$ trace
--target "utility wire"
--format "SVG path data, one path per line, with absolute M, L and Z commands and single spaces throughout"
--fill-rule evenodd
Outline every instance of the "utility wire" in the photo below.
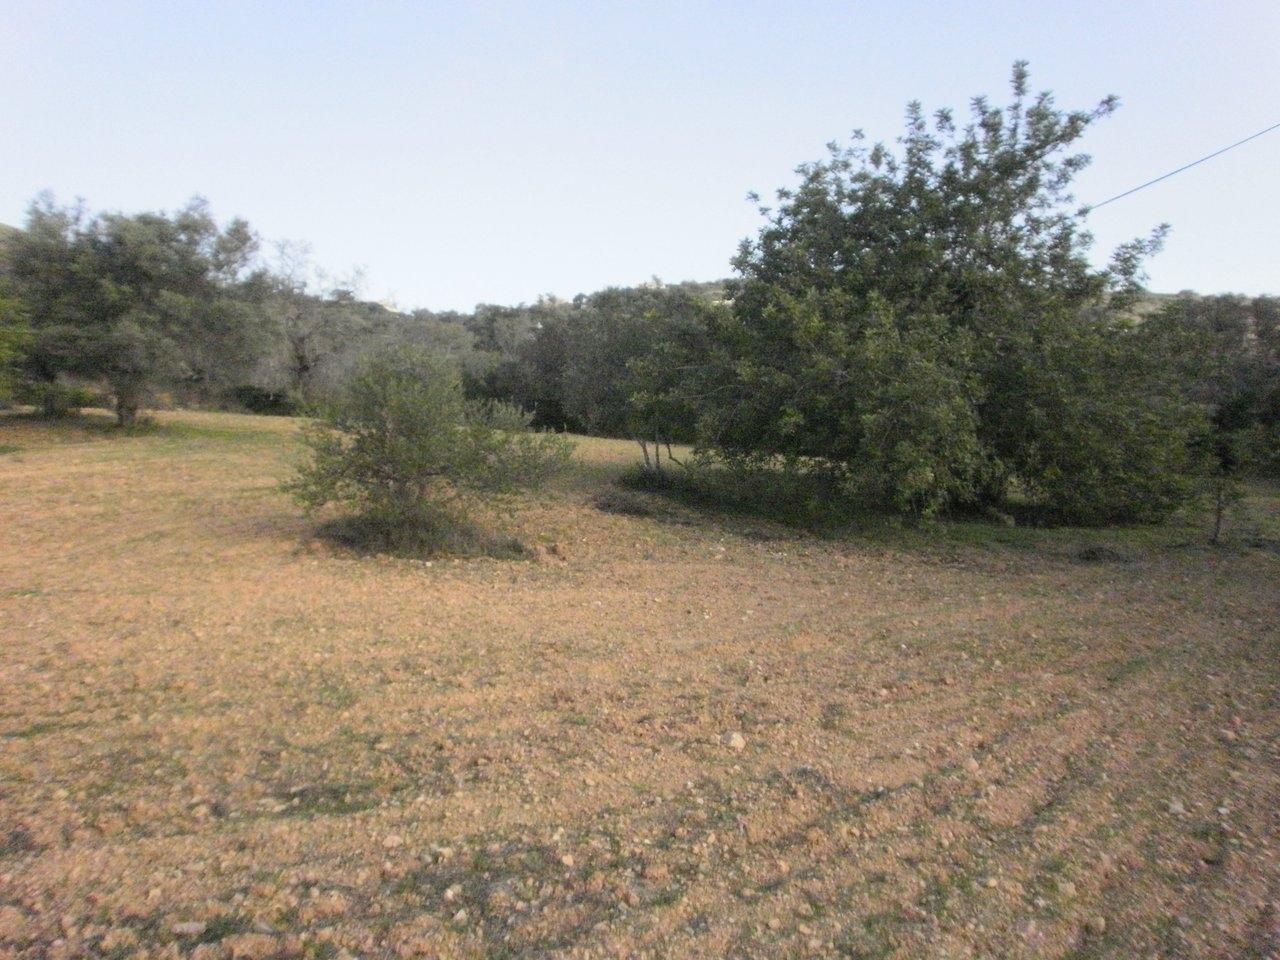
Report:
M 1165 174 L 1089 207 L 1090 211 L 1096 210 L 1106 205 L 1130 195 L 1164 180 L 1242 145 L 1276 129 L 1280 129 L 1280 123 L 1276 123 L 1243 139 L 1222 148 Z

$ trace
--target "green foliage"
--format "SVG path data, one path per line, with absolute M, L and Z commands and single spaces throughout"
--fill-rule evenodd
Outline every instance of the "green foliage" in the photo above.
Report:
M 15 369 L 28 335 L 27 318 L 24 303 L 16 296 L 7 292 L 4 284 L 0 282 L 0 402 L 12 398 L 15 379 Z
M 559 436 L 529 431 L 529 416 L 511 404 L 466 399 L 456 365 L 421 351 L 406 350 L 372 355 L 359 363 L 350 377 L 320 409 L 318 418 L 303 430 L 309 457 L 287 488 L 309 512 L 333 502 L 353 509 L 386 545 L 417 549 L 433 540 L 431 533 L 478 501 L 499 503 L 519 489 L 536 486 L 567 463 L 572 446 Z
M 251 361 L 257 347 L 255 317 L 244 275 L 257 243 L 245 223 L 237 220 L 220 229 L 201 200 L 173 214 L 104 214 L 90 218 L 83 209 L 58 207 L 46 196 L 31 206 L 25 228 L 7 239 L 3 269 L 5 281 L 22 304 L 30 330 L 22 361 L 22 377 L 33 384 L 51 384 L 65 376 L 103 383 L 112 393 L 121 424 L 132 423 L 140 406 L 163 384 L 212 393 L 231 383 Z
M 1106 323 L 1063 322 L 1050 337 L 1042 335 L 1019 356 L 1019 367 L 1006 370 L 999 405 L 988 411 L 988 439 L 1017 494 L 1043 517 L 1064 522 L 1091 524 L 1160 520 L 1185 502 L 1192 493 L 1188 447 L 1192 433 L 1203 422 L 1198 409 L 1178 398 L 1158 358 L 1145 354 L 1131 333 Z
M 1143 321 L 1138 331 L 1144 351 L 1166 357 L 1187 400 L 1204 408 L 1211 422 L 1218 451 L 1234 450 L 1226 461 L 1228 468 L 1238 474 L 1253 473 L 1280 480 L 1280 297 L 1203 296 L 1183 294 Z
M 87 387 L 71 385 L 60 381 L 42 382 L 19 382 L 14 392 L 14 397 L 17 402 L 37 407 L 45 417 L 61 417 L 74 415 L 84 408 L 104 405 L 105 398 L 99 393 Z
M 742 276 L 731 288 L 732 310 L 709 315 L 703 338 L 681 362 L 692 374 L 672 389 L 696 415 L 699 447 L 738 462 L 754 458 L 827 462 L 873 502 L 921 516 L 956 507 L 1008 508 L 1017 502 L 1071 522 L 1106 522 L 1156 517 L 1170 511 L 1186 493 L 1178 477 L 1187 432 L 1186 411 L 1167 371 L 1136 348 L 1128 305 L 1138 290 L 1142 260 L 1157 249 L 1164 230 L 1120 248 L 1105 271 L 1091 267 L 1081 211 L 1070 209 L 1069 184 L 1088 158 L 1068 151 L 1090 125 L 1116 109 L 1113 97 L 1086 111 L 1059 111 L 1049 93 L 1029 96 L 1024 64 L 1014 67 L 1012 101 L 1001 109 L 978 97 L 964 127 L 945 109 L 929 119 L 917 103 L 909 106 L 900 148 L 832 145 L 828 160 L 800 167 L 800 186 L 778 192 L 778 204 L 757 237 L 744 243 L 735 264 Z
M 971 370 L 972 340 L 965 330 L 949 330 L 941 317 L 913 317 L 900 324 L 883 308 L 864 330 L 860 352 L 865 402 L 860 420 L 861 450 L 855 481 L 877 501 L 912 515 L 932 516 L 949 504 L 972 499 L 983 463 L 976 406 L 979 385 Z

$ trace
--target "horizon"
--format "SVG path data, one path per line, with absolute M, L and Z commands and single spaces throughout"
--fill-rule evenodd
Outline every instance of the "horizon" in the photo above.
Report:
M 81 196 L 92 211 L 176 209 L 194 195 L 206 197 L 220 222 L 242 215 L 265 241 L 304 240 L 331 275 L 365 269 L 364 299 L 438 311 L 520 303 L 648 282 L 713 282 L 733 276 L 729 259 L 762 222 L 746 195 L 791 185 L 796 165 L 822 157 L 825 143 L 862 127 L 870 140 L 894 140 L 908 100 L 962 111 L 973 94 L 1005 102 L 1012 61 L 1029 59 L 1032 90 L 1052 89 L 1060 106 L 1082 109 L 1115 92 L 1122 108 L 1091 131 L 1082 146 L 1095 159 L 1075 183 L 1078 203 L 1098 203 L 1276 122 L 1247 91 L 1275 89 L 1280 75 L 1268 45 L 1280 27 L 1280 10 L 1256 1 L 1214 7 L 1144 3 L 1118 10 L 1091 1 L 1022 18 L 1020 5 L 798 5 L 782 15 L 759 3 L 737 6 L 727 19 L 711 4 L 604 9 L 564 3 L 546 13 L 504 4 L 360 6 L 330 3 L 304 17 L 285 5 L 91 4 L 13 3 L 0 54 L 10 148 L 0 160 L 0 222 L 21 227 L 27 205 L 44 189 L 66 204 Z M 1153 292 L 1276 293 L 1280 245 L 1267 225 L 1280 217 L 1280 190 L 1269 177 L 1280 155 L 1280 133 L 1273 134 L 1091 214 L 1095 263 L 1120 243 L 1168 221 L 1173 233 L 1148 268 Z

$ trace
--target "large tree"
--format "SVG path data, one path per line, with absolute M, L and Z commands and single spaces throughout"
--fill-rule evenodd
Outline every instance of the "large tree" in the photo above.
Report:
M 1084 210 L 1074 207 L 1069 185 L 1088 160 L 1072 148 L 1090 126 L 1117 109 L 1112 97 L 1087 110 L 1060 111 L 1049 93 L 1030 95 L 1025 64 L 1014 67 L 1011 102 L 1002 107 L 975 97 L 967 124 L 944 109 L 930 117 L 914 102 L 896 147 L 866 144 L 859 133 L 848 147 L 831 144 L 828 159 L 800 167 L 800 185 L 780 191 L 759 235 L 741 245 L 732 310 L 712 315 L 708 338 L 682 390 L 697 403 L 701 444 L 733 458 L 776 459 L 829 469 L 892 506 L 923 514 L 966 503 L 1002 508 L 1015 494 L 1072 520 L 1107 521 L 1159 514 L 1178 501 L 1182 411 L 1136 341 L 1126 300 L 1138 290 L 1144 257 L 1158 248 L 1163 228 L 1118 250 L 1106 270 L 1091 266 Z
M 244 288 L 257 241 L 245 222 L 236 219 L 220 229 L 203 200 L 195 200 L 176 213 L 104 214 L 90 217 L 82 207 L 60 207 L 44 196 L 30 207 L 24 230 L 9 239 L 5 269 L 8 281 L 24 305 L 31 334 L 24 356 L 23 375 L 37 385 L 53 386 L 64 375 L 101 383 L 111 393 L 120 424 L 132 424 L 141 405 L 162 385 L 206 391 L 231 381 L 252 358 L 258 318 Z

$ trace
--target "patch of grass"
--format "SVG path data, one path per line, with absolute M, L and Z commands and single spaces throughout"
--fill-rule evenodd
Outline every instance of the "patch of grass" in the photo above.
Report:
M 195 941 L 199 944 L 215 943 L 227 937 L 250 931 L 253 927 L 253 919 L 247 915 L 237 912 L 219 915 L 206 923 L 205 929 Z
M 0 455 L 17 453 L 22 449 L 20 446 L 13 444 L 0 444 Z
M 40 848 L 33 835 L 26 826 L 20 824 L 12 827 L 0 835 L 0 858 L 6 858 L 36 851 Z
M 359 698 L 349 685 L 337 678 L 327 678 L 316 688 L 314 698 L 317 703 L 330 709 L 341 710 L 349 708 L 357 702 Z
M 842 729 L 849 709 L 845 703 L 837 701 L 831 701 L 823 706 L 819 725 L 825 730 L 836 732 Z
M 289 806 L 279 815 L 291 817 L 340 816 L 359 812 L 377 806 L 379 799 L 373 789 L 373 784 L 365 781 L 355 782 L 337 782 L 301 785 L 277 793 L 277 797 Z
M 86 727 L 88 725 L 82 722 L 40 721 L 18 730 L 6 732 L 0 735 L 7 739 L 32 739 L 47 734 Z
M 636 468 L 623 472 L 616 481 L 622 488 L 660 494 L 690 507 L 713 513 L 752 517 L 811 531 L 825 531 L 868 520 L 868 511 L 839 490 L 831 478 L 819 473 L 763 468 L 743 470 L 701 465 L 656 474 Z
M 637 517 L 648 517 L 653 516 L 654 510 L 652 506 L 641 498 L 623 491 L 607 490 L 595 496 L 592 502 L 595 507 L 603 512 L 622 516 Z

